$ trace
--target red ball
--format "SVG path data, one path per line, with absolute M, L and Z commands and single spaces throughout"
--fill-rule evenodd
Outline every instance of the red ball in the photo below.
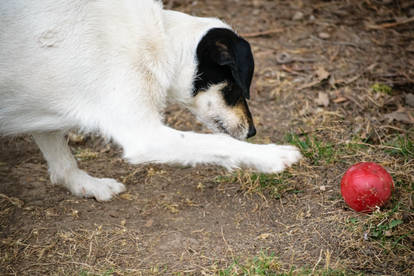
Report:
M 344 175 L 341 182 L 341 193 L 346 203 L 355 211 L 369 213 L 373 211 L 376 206 L 380 207 L 388 201 L 394 188 L 394 184 L 391 175 L 381 166 L 372 162 L 361 162 L 363 163 L 358 163 L 349 168 Z

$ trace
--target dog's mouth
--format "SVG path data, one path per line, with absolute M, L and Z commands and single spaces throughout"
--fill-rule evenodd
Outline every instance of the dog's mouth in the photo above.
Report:
M 238 126 L 235 130 L 237 131 L 229 131 L 222 120 L 216 118 L 216 119 L 213 120 L 215 128 L 214 131 L 215 131 L 229 135 L 239 140 L 243 140 L 246 139 L 246 135 L 243 133 L 245 132 L 243 127 L 242 125 L 238 125 Z
M 221 120 L 217 119 L 215 119 L 213 120 L 216 127 L 219 132 L 224 133 L 230 135 L 231 135 L 227 130 L 227 129 L 224 125 L 224 124 Z

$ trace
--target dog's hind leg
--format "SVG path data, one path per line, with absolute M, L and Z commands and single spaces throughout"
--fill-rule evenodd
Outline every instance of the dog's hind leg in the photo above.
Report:
M 75 195 L 83 197 L 93 197 L 100 201 L 110 200 L 113 196 L 122 192 L 125 190 L 125 186 L 122 184 L 112 179 L 105 178 L 101 179 L 93 177 L 78 168 L 77 164 L 69 148 L 63 132 L 50 132 L 46 133 L 42 133 L 32 134 L 35 140 L 48 164 L 50 176 L 52 183 L 57 183 L 62 184 L 70 190 Z

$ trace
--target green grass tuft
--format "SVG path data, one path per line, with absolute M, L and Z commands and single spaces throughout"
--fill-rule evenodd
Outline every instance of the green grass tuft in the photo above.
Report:
M 255 173 L 243 171 L 239 171 L 229 175 L 220 176 L 216 177 L 216 182 L 221 183 L 236 183 L 240 184 L 242 190 L 248 193 L 265 194 L 275 199 L 279 199 L 283 197 L 286 193 L 292 193 L 297 194 L 303 192 L 297 189 L 289 182 L 293 177 L 289 171 L 285 171 L 281 173 L 277 174 L 271 174 Z
M 385 84 L 377 83 L 376 83 L 371 87 L 374 92 L 378 93 L 391 94 L 392 90 L 393 89 L 389 86 Z
M 355 273 L 347 272 L 341 269 L 321 268 L 316 268 L 312 269 L 306 268 L 302 268 L 296 269 L 295 267 L 291 267 L 289 271 L 287 272 L 278 261 L 273 253 L 269 254 L 261 252 L 258 256 L 254 257 L 247 261 L 243 263 L 238 260 L 234 260 L 227 268 L 219 270 L 215 275 L 222 276 L 294 276 L 298 275 L 302 276 L 309 275 L 334 276 L 357 275 L 364 275 Z
M 222 276 L 234 276 L 232 275 L 255 276 L 278 275 L 278 273 L 280 266 L 275 257 L 273 253 L 269 255 L 262 252 L 257 256 L 249 260 L 245 263 L 241 263 L 237 260 L 234 260 L 232 264 L 228 267 L 222 270 L 218 271 L 217 275 Z
M 399 246 L 404 246 L 407 241 L 407 236 L 411 233 L 407 228 L 407 223 L 402 218 L 403 211 L 399 202 L 396 202 L 393 208 L 387 211 L 376 210 L 365 219 L 349 218 L 348 221 L 348 226 L 351 230 L 365 233 L 364 234 L 364 239 L 368 241 L 370 240 L 379 244 L 386 250 L 392 250 Z
M 398 135 L 389 140 L 386 144 L 386 145 L 391 147 L 390 148 L 385 150 L 390 154 L 395 155 L 399 155 L 407 159 L 413 159 L 414 157 L 414 137 L 410 137 L 409 135 L 405 135 L 405 136 Z
M 337 153 L 333 144 L 326 142 L 322 141 L 315 136 L 310 137 L 310 136 L 306 134 L 301 137 L 293 133 L 288 133 L 285 138 L 287 142 L 296 146 L 300 149 L 302 153 L 307 159 L 311 161 L 311 164 L 316 165 L 320 165 L 321 163 L 325 163 L 329 164 L 334 161 Z

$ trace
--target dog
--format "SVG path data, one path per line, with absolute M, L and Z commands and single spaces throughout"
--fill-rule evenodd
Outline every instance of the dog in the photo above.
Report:
M 262 145 L 249 143 L 242 140 L 255 135 L 256 131 L 247 103 L 254 69 L 254 61 L 249 43 L 233 31 L 231 27 L 219 19 L 194 17 L 180 12 L 163 9 L 162 3 L 155 0 L 86 1 L 82 0 L 15 0 L 0 2 L 0 135 L 31 134 L 47 162 L 52 183 L 61 183 L 75 195 L 105 201 L 126 190 L 124 185 L 112 179 L 93 177 L 79 169 L 67 143 L 64 133 L 75 128 L 85 132 L 96 132 L 120 145 L 123 150 L 123 157 L 132 164 L 153 163 L 177 163 L 185 165 L 213 164 L 222 166 L 230 170 L 238 168 L 248 168 L 265 173 L 277 173 L 299 160 L 302 156 L 296 147 L 271 144 Z M 163 124 L 163 112 L 169 103 L 177 103 L 191 111 L 199 121 L 213 131 L 210 135 L 176 130 Z

